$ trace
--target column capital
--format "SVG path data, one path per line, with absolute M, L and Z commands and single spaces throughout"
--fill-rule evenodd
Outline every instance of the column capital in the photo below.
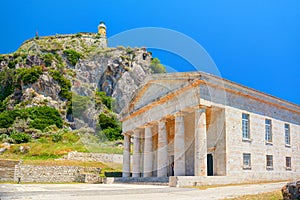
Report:
M 128 132 L 123 132 L 122 135 L 125 136 L 131 136 L 133 133 L 133 131 L 126 131 Z
M 204 105 L 198 105 L 194 107 L 194 110 L 206 110 L 208 107 Z
M 187 113 L 183 111 L 179 111 L 175 113 L 174 116 L 175 117 L 184 117 Z
M 158 121 L 153 121 L 149 122 L 139 127 L 139 128 L 143 128 L 152 127 L 158 124 Z
M 139 127 L 137 129 L 136 127 L 133 131 L 132 130 L 133 134 L 140 133 L 142 130 L 143 129 Z
M 200 113 L 206 112 L 206 109 L 208 108 L 204 107 L 197 107 L 199 108 L 195 108 L 194 111 Z
M 161 118 L 159 121 L 158 119 L 158 123 L 163 122 L 165 123 L 166 122 L 168 118 L 166 117 Z

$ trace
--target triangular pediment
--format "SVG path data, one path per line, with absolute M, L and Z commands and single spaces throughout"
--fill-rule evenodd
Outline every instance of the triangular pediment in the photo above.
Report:
M 156 80 L 152 81 L 149 81 L 136 96 L 135 99 L 133 106 L 133 110 L 137 110 L 146 105 L 164 96 L 177 90 L 181 88 L 185 85 L 188 84 L 188 80 Z

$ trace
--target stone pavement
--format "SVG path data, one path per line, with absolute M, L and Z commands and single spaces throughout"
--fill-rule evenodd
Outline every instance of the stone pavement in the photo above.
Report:
M 83 199 L 94 200 L 98 199 L 105 200 L 151 200 L 153 199 L 158 200 L 162 199 L 163 200 L 169 199 L 176 200 L 187 200 L 185 199 L 194 200 L 213 200 L 238 196 L 246 194 L 254 194 L 278 190 L 286 183 L 282 182 L 281 183 L 259 184 L 236 186 L 229 186 L 214 188 L 210 188 L 205 190 L 201 190 L 189 188 L 177 188 L 165 186 L 142 185 L 124 184 L 48 184 L 0 184 L 0 199 L 3 200 L 23 200 L 28 199 L 35 200 L 39 199 L 44 200 L 53 199 L 58 200 L 62 199 L 67 200 L 85 200 Z

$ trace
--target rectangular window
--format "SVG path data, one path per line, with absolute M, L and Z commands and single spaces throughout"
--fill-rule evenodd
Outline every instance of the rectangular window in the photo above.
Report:
M 287 170 L 291 169 L 291 157 L 286 157 L 286 168 Z
M 247 153 L 243 153 L 243 169 L 251 169 L 251 154 Z
M 266 168 L 269 169 L 273 169 L 273 155 L 266 155 Z
M 286 124 L 284 125 L 285 129 L 285 143 L 286 145 L 290 145 L 290 125 L 288 124 Z
M 242 133 L 243 139 L 250 139 L 250 127 L 249 118 L 249 114 L 247 114 L 243 113 L 242 116 Z
M 265 139 L 267 143 L 272 143 L 272 123 L 270 119 L 265 119 Z

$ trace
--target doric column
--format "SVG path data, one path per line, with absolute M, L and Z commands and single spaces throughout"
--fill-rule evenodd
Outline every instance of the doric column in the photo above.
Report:
M 206 125 L 206 115 L 204 107 L 203 109 L 197 109 L 195 112 L 195 156 L 194 167 L 195 176 L 206 176 L 207 174 L 207 144 Z
M 133 152 L 132 169 L 132 177 L 140 177 L 141 168 L 140 165 L 141 155 L 140 148 L 141 150 L 141 145 L 140 141 L 141 135 L 140 129 L 136 129 L 134 132 L 133 148 Z
M 124 135 L 124 142 L 123 159 L 123 171 L 122 176 L 125 177 L 130 177 L 130 135 L 126 133 Z
M 185 176 L 185 137 L 184 118 L 183 113 L 179 113 L 175 115 L 175 127 L 174 146 L 174 176 Z
M 158 140 L 157 159 L 157 177 L 163 177 L 167 176 L 168 157 L 167 144 L 168 146 L 167 140 L 166 121 L 167 120 L 163 119 L 158 122 Z
M 152 127 L 149 125 L 148 124 L 145 128 L 145 132 L 144 147 L 144 166 L 143 177 L 151 177 L 152 175 L 153 167 L 153 152 L 152 131 Z

